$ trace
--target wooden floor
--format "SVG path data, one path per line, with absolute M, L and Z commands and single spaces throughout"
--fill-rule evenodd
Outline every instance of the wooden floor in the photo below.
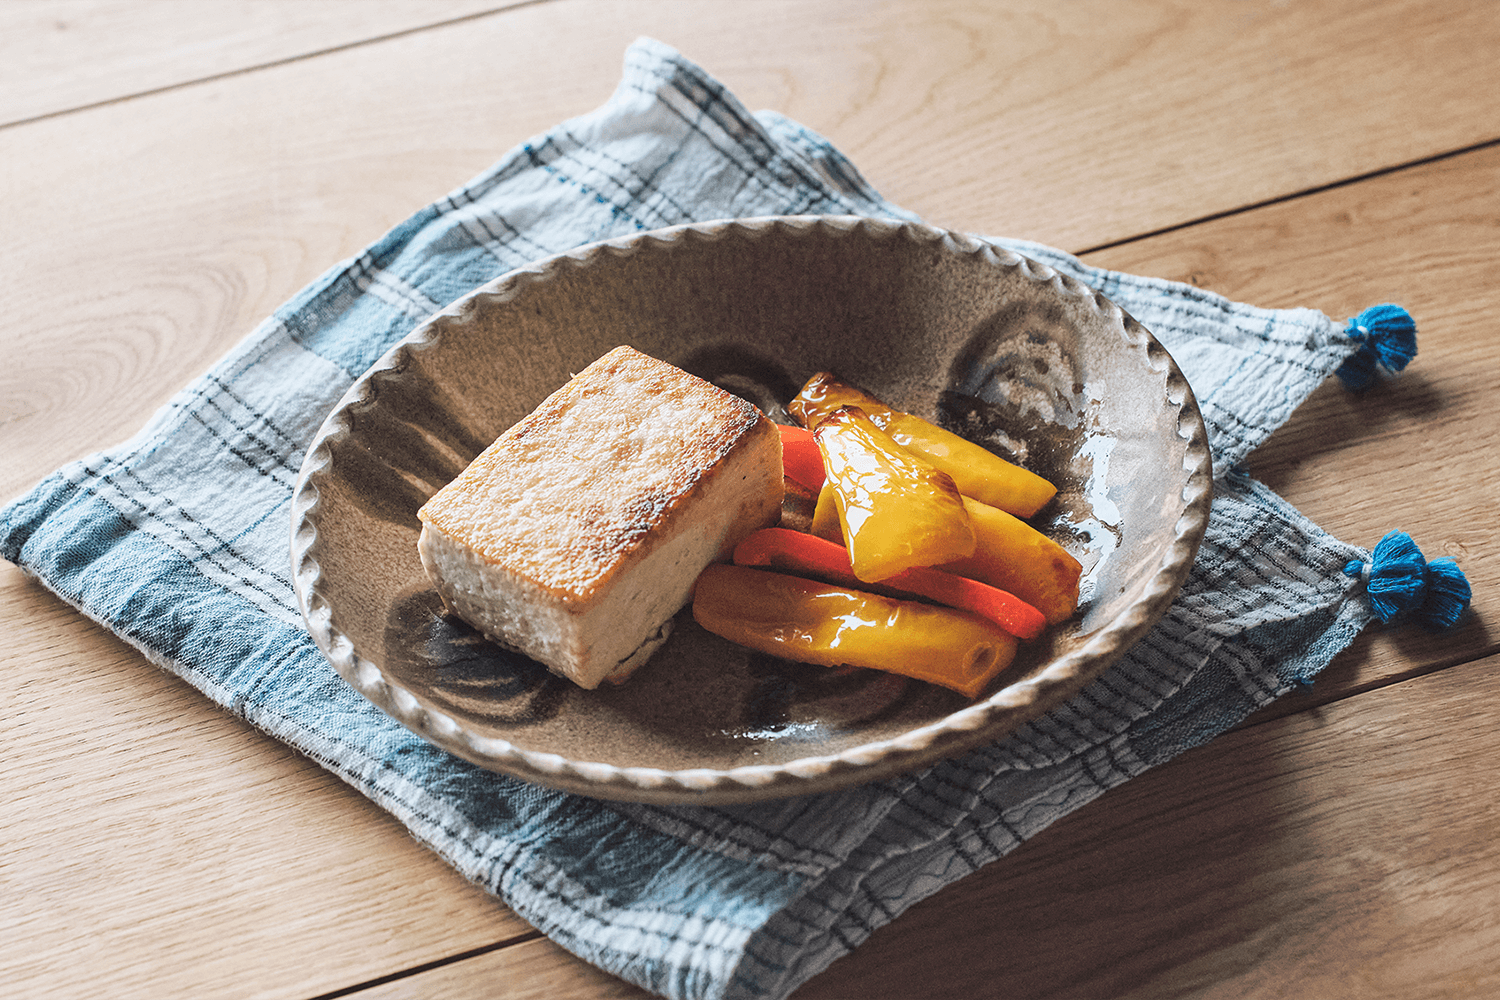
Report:
M 657 36 L 708 68 L 753 108 L 774 108 L 829 136 L 886 196 L 942 226 L 1048 242 L 1106 266 L 1182 280 L 1264 306 L 1312 306 L 1340 319 L 1378 301 L 1402 302 L 1419 320 L 1421 354 L 1397 383 L 1360 396 L 1326 385 L 1250 461 L 1251 471 L 1339 538 L 1369 547 L 1389 528 L 1408 529 L 1429 555 L 1457 557 L 1475 589 L 1474 612 L 1451 634 L 1371 628 L 1306 692 L 1068 817 L 1002 861 L 917 906 L 800 990 L 798 997 L 1261 998 L 1500 996 L 1500 658 L 1497 654 L 1500 386 L 1500 6 L 1488 0 L 1137 0 L 616 2 L 478 0 L 171 3 L 8 0 L 0 11 L 0 496 L 14 496 L 59 465 L 122 439 L 307 281 L 537 132 L 606 100 L 634 37 Z M 319 998 L 639 997 L 641 992 L 572 958 L 412 841 L 400 825 L 312 763 L 218 709 L 3 562 L 0 566 L 0 993 L 8 997 Z

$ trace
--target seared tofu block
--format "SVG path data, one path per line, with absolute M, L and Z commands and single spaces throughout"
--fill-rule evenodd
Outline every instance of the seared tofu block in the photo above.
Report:
M 504 433 L 418 512 L 423 525 L 418 545 L 423 563 L 448 609 L 500 644 L 529 656 L 585 688 L 624 679 L 667 639 L 674 615 L 689 601 L 697 576 L 752 531 L 778 521 L 784 486 L 778 430 L 754 405 L 676 367 L 622 346 L 597 360 Z

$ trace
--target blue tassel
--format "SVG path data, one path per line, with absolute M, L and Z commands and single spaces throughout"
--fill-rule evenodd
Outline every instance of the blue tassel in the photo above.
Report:
M 1401 372 L 1416 355 L 1416 325 L 1410 314 L 1402 307 L 1388 303 L 1371 307 L 1350 320 L 1344 333 L 1362 345 L 1335 372 L 1350 390 L 1363 390 L 1373 384 L 1378 369 L 1383 369 L 1393 374 Z
M 1428 563 L 1428 596 L 1423 608 L 1424 622 L 1431 628 L 1447 628 L 1455 625 L 1472 600 L 1471 586 L 1455 561 L 1450 558 L 1439 558 Z
M 1386 534 L 1375 547 L 1368 568 L 1360 561 L 1350 561 L 1343 570 L 1350 576 L 1366 574 L 1366 589 L 1375 615 L 1385 624 L 1410 616 L 1429 629 L 1447 628 L 1455 625 L 1471 602 L 1472 588 L 1454 560 L 1446 557 L 1427 562 L 1408 533 L 1401 531 L 1393 531 Z
M 1359 391 L 1367 388 L 1374 383 L 1376 372 L 1376 358 L 1374 352 L 1362 346 L 1356 353 L 1348 357 L 1335 372 L 1347 388 L 1353 391 Z
M 1426 561 L 1410 536 L 1404 532 L 1390 532 L 1380 540 L 1373 551 L 1367 585 L 1373 611 L 1382 621 L 1387 623 L 1417 610 L 1425 599 L 1426 589 Z

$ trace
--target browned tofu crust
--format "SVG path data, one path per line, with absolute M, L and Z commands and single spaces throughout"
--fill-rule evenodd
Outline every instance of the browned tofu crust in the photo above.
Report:
M 605 588 L 622 565 L 637 561 L 686 514 L 722 460 L 737 447 L 766 448 L 765 438 L 776 438 L 776 428 L 754 405 L 703 380 L 628 347 L 618 347 L 593 363 L 502 435 L 458 477 L 432 497 L 419 511 L 420 518 L 469 548 L 484 561 L 530 580 L 578 613 Z

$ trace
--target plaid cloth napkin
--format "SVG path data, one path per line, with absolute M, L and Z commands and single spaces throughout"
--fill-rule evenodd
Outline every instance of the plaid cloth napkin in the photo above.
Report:
M 776 113 L 751 114 L 706 73 L 663 44 L 643 39 L 628 49 L 623 80 L 606 106 L 542 134 L 296 295 L 210 371 L 172 399 L 132 441 L 64 467 L 0 512 L 0 553 L 220 704 L 316 759 L 400 818 L 412 833 L 567 949 L 626 979 L 671 997 L 782 997 L 914 902 L 1002 855 L 1056 819 L 1137 774 L 1213 737 L 1320 670 L 1372 617 L 1362 578 L 1343 571 L 1371 554 L 1332 538 L 1234 466 L 1361 344 L 1317 311 L 1256 309 L 1180 284 L 1101 271 L 1044 245 L 998 240 L 1098 288 L 1155 332 L 1187 373 L 1207 418 L 1220 477 L 1207 538 L 1181 598 L 1147 638 L 1073 701 L 1002 741 L 919 773 L 826 795 L 723 808 L 615 805 L 537 787 L 478 769 L 431 747 L 366 703 L 336 676 L 305 633 L 290 587 L 287 533 L 292 486 L 313 433 L 350 383 L 425 316 L 505 270 L 590 241 L 696 220 L 776 214 L 859 214 L 912 218 L 880 197 L 826 140 Z

